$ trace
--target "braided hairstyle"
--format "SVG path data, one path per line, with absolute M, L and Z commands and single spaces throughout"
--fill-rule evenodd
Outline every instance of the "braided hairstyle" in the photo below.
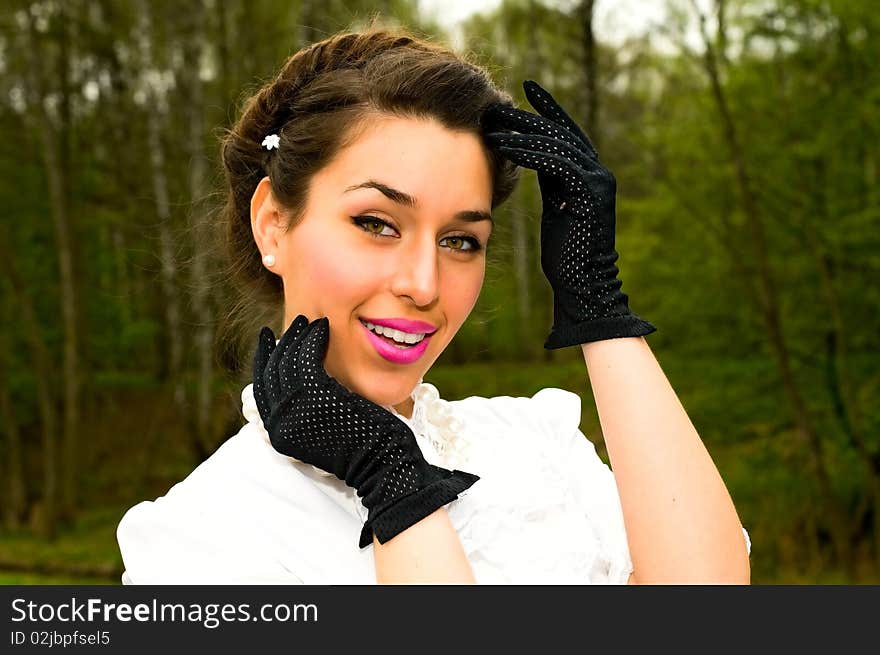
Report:
M 268 174 L 273 194 L 285 209 L 286 231 L 296 226 L 304 216 L 310 179 L 333 159 L 339 150 L 357 139 L 372 117 L 382 114 L 406 118 L 432 118 L 449 129 L 479 134 L 482 111 L 492 102 L 514 103 L 510 95 L 496 86 L 486 70 L 445 47 L 417 37 L 403 28 L 370 27 L 354 32 L 341 32 L 290 55 L 276 76 L 246 101 L 240 117 L 222 138 L 221 152 L 226 184 L 225 202 L 220 211 L 222 247 L 227 264 L 226 276 L 237 295 L 218 332 L 218 357 L 222 366 L 232 373 L 245 373 L 248 351 L 261 324 L 272 326 L 279 334 L 283 315 L 283 288 L 281 278 L 264 268 L 251 230 L 250 201 L 260 180 Z M 492 209 L 508 199 L 518 180 L 518 168 L 486 148 L 493 184 Z M 279 134 L 281 147 L 270 151 L 261 145 L 265 135 Z

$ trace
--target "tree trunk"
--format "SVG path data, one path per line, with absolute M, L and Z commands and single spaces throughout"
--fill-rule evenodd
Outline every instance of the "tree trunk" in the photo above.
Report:
M 321 40 L 324 36 L 319 28 L 321 21 L 321 16 L 324 9 L 324 5 L 316 0 L 302 0 L 299 4 L 300 9 L 297 27 L 296 42 L 296 47 L 305 47 L 317 41 Z
M 726 0 L 715 0 L 717 26 L 716 33 L 716 44 L 717 42 L 716 54 L 719 64 L 722 68 L 727 66 L 728 62 L 727 55 L 728 46 L 727 27 Z
M 6 499 L 3 510 L 3 519 L 5 527 L 11 530 L 18 529 L 25 517 L 26 509 L 26 499 L 21 435 L 6 376 L 0 376 L 0 417 L 6 437 L 6 467 L 0 474 L 6 482 L 4 492 Z M 0 333 L 0 368 L 5 371 L 9 370 L 9 362 L 6 355 L 8 351 L 8 339 L 6 333 Z
M 512 223 L 513 259 L 516 287 L 518 331 L 521 345 L 520 352 L 525 351 L 527 361 L 542 360 L 549 363 L 555 361 L 556 352 L 542 348 L 553 323 L 552 301 L 545 312 L 541 307 L 532 291 L 540 274 L 539 256 L 540 233 L 534 233 L 536 221 L 530 219 L 527 200 L 526 187 L 520 182 L 515 193 L 516 202 L 510 211 Z M 544 57 L 534 29 L 526 29 L 525 51 L 531 55 L 523 60 L 528 78 L 537 78 L 545 68 Z M 531 25 L 537 24 L 539 13 L 535 0 L 530 0 L 528 4 L 528 17 Z M 536 321 L 536 312 L 541 318 Z
M 834 414 L 849 444 L 854 448 L 865 467 L 867 478 L 868 495 L 872 509 L 872 546 L 875 568 L 880 575 L 880 457 L 871 448 L 862 429 L 862 415 L 856 387 L 852 380 L 848 363 L 846 336 L 850 333 L 846 326 L 835 283 L 835 263 L 830 254 L 826 252 L 809 218 L 804 219 L 805 235 L 818 270 L 822 293 L 831 321 L 831 328 L 826 335 L 826 378 Z M 828 200 L 824 192 L 825 184 L 821 182 L 812 189 L 801 188 L 807 197 L 813 196 L 817 206 L 815 215 L 824 221 L 832 221 L 832 211 L 828 206 Z M 820 159 L 815 162 L 820 181 L 825 179 L 825 166 Z M 857 515 L 853 520 L 856 530 L 860 528 L 861 516 Z
M 123 228 L 115 222 L 111 227 L 111 238 L 114 257 L 114 283 L 117 297 L 121 299 L 121 309 L 120 324 L 125 325 L 130 325 L 133 316 L 132 299 L 128 267 L 126 257 L 127 248 Z
M 5 235 L 0 235 L 0 272 L 9 281 L 13 295 L 12 307 L 17 307 L 18 317 L 30 347 L 32 372 L 37 395 L 42 434 L 41 452 L 42 458 L 42 488 L 41 501 L 33 515 L 33 526 L 39 534 L 52 542 L 57 533 L 58 493 L 57 429 L 57 413 L 51 381 L 57 368 L 43 338 L 43 331 L 36 314 L 31 298 L 17 269 L 12 248 L 8 244 Z M 4 410 L 3 417 L 7 424 L 8 435 L 11 443 L 17 439 L 17 428 L 14 418 Z M 10 463 L 15 466 L 14 445 L 10 450 Z M 17 492 L 13 490 L 13 499 Z
M 182 324 L 182 304 L 176 274 L 178 265 L 175 247 L 176 240 L 173 233 L 165 161 L 165 154 L 162 131 L 168 111 L 167 99 L 163 96 L 161 91 L 150 84 L 147 88 L 150 107 L 147 111 L 148 143 L 160 249 L 160 278 L 164 301 L 164 315 L 167 338 L 166 378 L 172 389 L 172 399 L 180 415 L 187 415 L 186 396 L 183 375 L 183 347 L 185 342 Z M 142 0 L 139 6 L 140 33 L 139 46 L 142 67 L 146 70 L 154 70 L 158 68 L 154 59 L 152 43 L 155 33 L 152 22 L 148 2 Z
M 91 15 L 94 32 L 111 45 L 96 49 L 96 54 L 110 78 L 109 90 L 102 94 L 101 101 L 106 119 L 107 136 L 105 147 L 95 149 L 101 165 L 115 177 L 117 187 L 107 193 L 113 203 L 119 194 L 128 194 L 133 189 L 142 189 L 140 173 L 133 164 L 143 156 L 141 152 L 133 153 L 129 139 L 130 118 L 133 107 L 125 102 L 131 95 L 131 68 L 122 66 L 117 52 L 112 46 L 112 36 L 115 32 L 112 8 L 97 2 Z M 127 261 L 128 241 L 126 229 L 128 225 L 124 214 L 118 213 L 109 225 L 110 239 L 113 255 L 112 285 L 114 294 L 120 301 L 119 326 L 129 326 L 136 312 L 133 302 L 131 275 Z
M 237 73 L 238 57 L 232 54 L 237 52 L 237 47 L 231 36 L 236 32 L 235 27 L 237 21 L 241 20 L 239 11 L 240 5 L 236 2 L 219 2 L 216 7 L 217 35 L 217 56 L 220 80 L 221 106 L 226 107 L 235 100 L 234 80 L 240 79 Z
M 78 336 L 79 314 L 75 267 L 75 231 L 69 209 L 69 159 L 67 151 L 69 124 L 69 96 L 66 73 L 62 73 L 60 93 L 60 123 L 57 129 L 46 108 L 44 100 L 48 91 L 43 66 L 43 54 L 40 49 L 38 32 L 33 14 L 27 11 L 27 51 L 29 58 L 29 83 L 30 109 L 25 116 L 33 115 L 32 128 L 41 136 L 48 183 L 51 211 L 57 242 L 59 261 L 59 285 L 61 293 L 61 310 L 64 332 L 63 380 L 64 388 L 64 408 L 60 511 L 59 518 L 72 519 L 77 507 L 76 482 L 79 469 L 77 462 L 77 432 L 79 420 L 79 383 Z M 65 17 L 61 16 L 59 60 L 63 71 L 67 70 L 67 33 Z M 55 507 L 46 515 L 54 517 L 49 521 L 54 523 Z M 46 474 L 54 481 L 55 476 L 54 470 Z
M 196 403 L 196 422 L 193 434 L 193 450 L 199 462 L 207 457 L 213 448 L 205 445 L 214 443 L 211 418 L 213 375 L 213 319 L 210 298 L 209 252 L 206 246 L 209 241 L 204 234 L 206 228 L 203 198 L 205 194 L 206 174 L 206 158 L 204 150 L 204 90 L 199 74 L 199 65 L 205 36 L 202 25 L 205 10 L 202 0 L 190 4 L 188 29 L 184 49 L 183 66 L 183 80 L 189 92 L 185 110 L 186 114 L 188 135 L 190 211 L 190 232 L 193 237 L 193 254 L 190 272 L 191 305 L 195 322 L 195 345 L 198 367 Z
M 594 0 L 581 0 L 578 11 L 582 29 L 582 50 L 584 79 L 584 104 L 586 109 L 585 126 L 584 130 L 597 150 L 601 152 L 601 136 L 598 129 L 599 117 L 599 99 L 597 89 L 597 81 L 598 69 L 596 61 L 596 49 L 593 26 L 594 10 Z

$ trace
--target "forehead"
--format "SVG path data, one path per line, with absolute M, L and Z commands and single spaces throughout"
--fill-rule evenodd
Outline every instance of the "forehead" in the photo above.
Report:
M 486 152 L 479 137 L 472 133 L 450 130 L 433 119 L 378 116 L 370 119 L 353 142 L 339 151 L 336 157 L 315 176 L 314 182 L 340 194 L 348 187 L 370 179 L 379 180 L 416 197 L 421 202 L 456 205 L 455 209 L 488 209 L 491 202 L 491 172 Z M 377 192 L 361 191 L 368 194 Z

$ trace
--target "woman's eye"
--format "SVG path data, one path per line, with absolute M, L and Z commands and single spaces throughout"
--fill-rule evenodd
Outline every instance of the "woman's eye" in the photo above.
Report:
M 355 223 L 371 235 L 376 237 L 383 236 L 392 236 L 381 234 L 383 226 L 392 229 L 389 224 L 382 220 L 372 216 L 358 216 L 352 218 Z M 378 227 L 379 231 L 373 231 L 373 227 Z
M 450 246 L 452 250 L 457 250 L 461 252 L 477 252 L 482 249 L 480 242 L 476 239 L 472 237 L 462 236 L 452 236 L 444 238 L 445 241 L 451 241 Z M 463 248 L 464 244 L 468 244 L 470 248 Z

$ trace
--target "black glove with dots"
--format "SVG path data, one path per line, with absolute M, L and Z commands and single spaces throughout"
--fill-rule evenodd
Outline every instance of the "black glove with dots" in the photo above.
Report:
M 628 306 L 628 296 L 620 291 L 615 244 L 615 209 L 616 181 L 612 173 L 599 162 L 598 154 L 588 138 L 548 92 L 532 80 L 522 83 L 526 96 L 539 115 L 501 104 L 490 105 L 484 113 L 483 126 L 486 141 L 491 147 L 517 165 L 537 171 L 543 206 L 541 226 L 541 266 L 554 292 L 554 323 L 544 347 L 553 349 L 613 338 L 642 336 L 656 331 L 656 327 L 632 313 Z
M 479 476 L 456 470 L 452 471 L 427 463 L 410 428 L 386 409 L 347 389 L 326 373 L 323 363 L 329 341 L 329 321 L 325 316 L 310 323 L 304 315 L 298 315 L 277 344 L 271 328 L 264 327 L 260 333 L 254 361 L 254 397 L 265 428 L 275 449 L 281 453 L 335 475 L 357 491 L 369 514 L 358 541 L 360 549 L 370 545 L 374 534 L 382 544 L 455 499 L 478 480 Z

